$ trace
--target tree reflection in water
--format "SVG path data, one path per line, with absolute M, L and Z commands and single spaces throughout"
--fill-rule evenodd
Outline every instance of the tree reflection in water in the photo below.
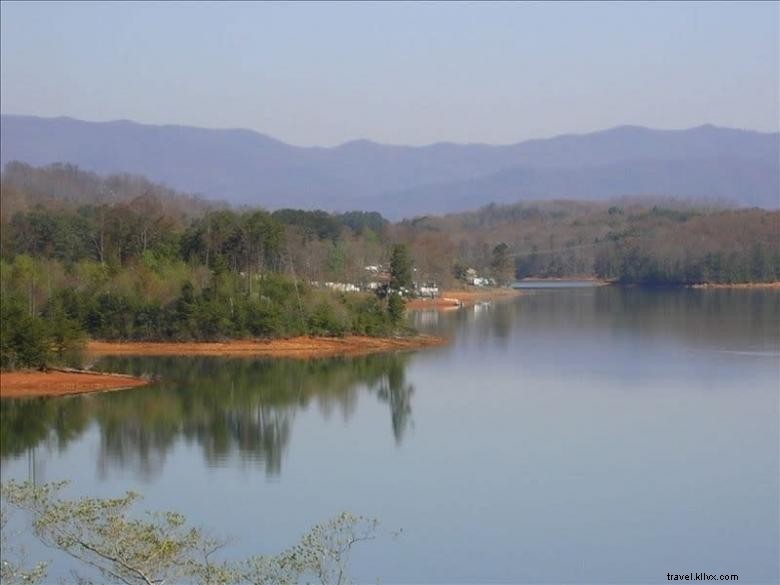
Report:
M 45 444 L 48 448 L 61 449 L 80 436 L 94 423 L 100 433 L 99 472 L 106 475 L 112 467 L 131 469 L 147 478 L 161 472 L 167 455 L 178 441 L 199 445 L 209 465 L 218 465 L 231 458 L 261 465 L 270 476 L 281 473 L 283 455 L 290 440 L 296 413 L 314 403 L 326 414 L 338 410 L 346 420 L 353 414 L 359 393 L 368 391 L 390 407 L 393 436 L 399 444 L 409 423 L 413 386 L 406 382 L 405 370 L 409 354 L 387 354 L 361 357 L 314 360 L 229 359 L 212 357 L 106 357 L 96 365 L 97 369 L 153 376 L 159 380 L 149 387 L 130 391 L 57 398 L 0 400 L 0 455 L 3 459 L 21 456 L 27 450 Z
M 413 385 L 406 383 L 404 367 L 402 363 L 389 364 L 387 373 L 380 382 L 376 395 L 382 400 L 388 403 L 390 407 L 393 433 L 397 444 L 400 444 L 408 424 L 411 413 L 411 396 L 414 391 Z

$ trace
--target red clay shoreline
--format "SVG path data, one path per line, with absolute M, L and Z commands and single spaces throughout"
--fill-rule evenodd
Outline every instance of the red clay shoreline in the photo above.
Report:
M 149 384 L 152 380 L 126 375 L 95 372 L 50 370 L 48 371 L 27 370 L 0 373 L 0 398 L 13 398 L 51 396 L 61 396 L 86 393 L 121 390 L 143 386 Z
M 374 337 L 350 335 L 342 337 L 312 337 L 304 336 L 285 339 L 254 339 L 232 340 L 221 342 L 123 342 L 89 341 L 86 348 L 87 353 L 94 355 L 194 355 L 279 357 L 304 359 L 309 358 L 364 355 L 388 351 L 403 351 L 443 345 L 447 343 L 445 339 L 427 335 L 418 335 L 407 337 Z
M 109 355 L 187 356 L 265 357 L 301 359 L 347 356 L 357 356 L 390 351 L 408 351 L 447 344 L 447 339 L 426 335 L 385 338 L 352 335 L 339 338 L 329 337 L 298 337 L 286 339 L 261 340 L 257 339 L 232 340 L 223 342 L 123 342 L 89 341 L 85 351 L 92 356 Z M 17 398 L 39 396 L 58 396 L 134 388 L 149 384 L 152 380 L 125 375 L 94 372 L 57 370 L 43 371 L 26 370 L 0 373 L 0 398 Z

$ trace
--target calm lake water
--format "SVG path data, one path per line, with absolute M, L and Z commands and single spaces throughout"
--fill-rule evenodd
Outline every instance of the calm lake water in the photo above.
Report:
M 112 358 L 99 362 L 101 369 L 158 374 L 161 381 L 146 389 L 79 397 L 2 402 L 2 479 L 72 480 L 68 493 L 113 497 L 130 488 L 145 494 L 145 508 L 179 510 L 195 523 L 232 538 L 231 553 L 237 556 L 281 550 L 318 522 L 345 510 L 381 519 L 380 539 L 355 550 L 352 575 L 361 582 L 403 583 L 666 583 L 666 573 L 738 574 L 740 583 L 778 582 L 780 293 L 773 291 L 597 288 L 532 290 L 521 298 L 444 313 L 418 312 L 409 317 L 419 329 L 452 337 L 450 346 L 413 353 L 301 362 L 260 359 L 182 358 Z M 51 575 L 64 575 L 68 567 L 61 563 Z

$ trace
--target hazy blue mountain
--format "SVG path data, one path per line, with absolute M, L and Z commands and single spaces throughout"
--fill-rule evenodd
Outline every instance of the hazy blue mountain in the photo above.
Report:
M 545 198 L 597 198 L 643 194 L 723 198 L 738 204 L 777 207 L 780 178 L 779 133 L 763 133 L 707 126 L 671 131 L 628 126 L 582 135 L 568 135 L 501 146 L 441 143 L 422 147 L 392 146 L 361 140 L 330 148 L 292 146 L 250 130 L 216 130 L 179 126 L 153 126 L 124 121 L 97 123 L 69 119 L 3 115 L 0 136 L 0 162 L 18 160 L 37 165 L 66 161 L 99 173 L 122 172 L 141 174 L 180 190 L 201 193 L 210 197 L 271 208 L 287 207 L 322 208 L 332 210 L 373 209 L 392 217 L 475 208 L 488 203 Z
M 729 205 L 744 205 L 771 208 L 778 207 L 778 185 L 780 181 L 779 167 L 756 159 L 733 157 L 715 157 L 701 159 L 667 160 L 645 159 L 618 162 L 605 165 L 574 167 L 517 167 L 466 181 L 427 185 L 394 193 L 390 197 L 394 202 L 397 215 L 401 217 L 417 214 L 421 199 L 425 200 L 427 213 L 436 214 L 472 210 L 487 202 L 512 203 L 523 200 L 564 199 L 598 200 L 625 196 L 669 196 L 686 199 L 716 200 Z
M 56 162 L 68 162 L 98 173 L 126 172 L 141 175 L 183 191 L 195 192 L 236 203 L 253 203 L 270 207 L 284 205 L 286 201 L 303 206 L 316 206 L 333 194 L 350 190 L 337 179 L 322 176 L 299 155 L 301 150 L 255 132 L 244 130 L 213 130 L 179 126 L 151 126 L 125 121 L 94 123 L 65 118 L 50 119 L 3 115 L 0 148 L 2 163 L 17 159 L 37 166 Z

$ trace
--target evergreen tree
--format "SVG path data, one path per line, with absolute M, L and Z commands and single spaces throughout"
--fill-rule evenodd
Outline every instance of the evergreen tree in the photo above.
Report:
M 491 271 L 495 281 L 503 287 L 515 280 L 515 268 L 510 254 L 509 247 L 506 243 L 502 242 L 495 246 L 492 252 Z
M 413 280 L 412 279 L 413 265 L 411 256 L 407 245 L 403 244 L 397 244 L 392 247 L 390 266 L 390 288 L 399 291 L 403 288 L 411 289 Z

